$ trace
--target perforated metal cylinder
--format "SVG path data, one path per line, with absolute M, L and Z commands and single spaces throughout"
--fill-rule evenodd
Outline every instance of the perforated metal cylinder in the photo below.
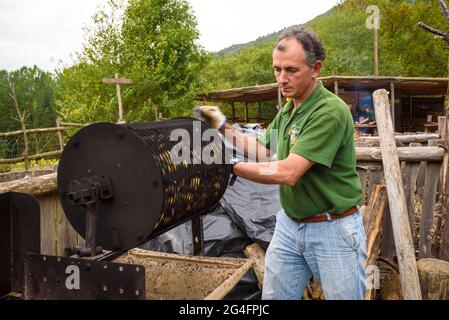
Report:
M 109 250 L 125 250 L 136 246 L 196 216 L 207 213 L 216 206 L 226 189 L 230 174 L 230 166 L 224 163 L 224 144 L 217 134 L 212 139 L 204 133 L 209 127 L 205 123 L 193 118 L 180 118 L 171 120 L 123 125 L 107 123 L 99 123 L 83 128 L 68 141 L 60 160 L 58 171 L 58 191 L 62 206 L 68 219 L 77 232 L 84 237 L 86 230 L 86 206 L 81 200 L 88 200 L 96 195 L 89 195 L 86 185 L 90 183 L 101 185 L 98 199 L 88 205 L 97 210 L 96 243 Z M 79 191 L 74 197 L 73 187 L 79 185 Z

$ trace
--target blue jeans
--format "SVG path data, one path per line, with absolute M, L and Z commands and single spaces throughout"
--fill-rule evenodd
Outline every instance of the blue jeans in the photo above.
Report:
M 347 300 L 363 299 L 366 288 L 365 263 L 366 259 L 366 237 L 361 216 L 359 212 L 346 217 L 330 221 L 311 223 L 298 223 L 289 218 L 282 209 L 277 215 L 277 220 L 274 234 L 266 253 L 264 279 L 262 294 L 262 299 L 276 299 L 280 300 L 295 299 L 300 299 L 312 275 L 320 282 L 326 300 Z

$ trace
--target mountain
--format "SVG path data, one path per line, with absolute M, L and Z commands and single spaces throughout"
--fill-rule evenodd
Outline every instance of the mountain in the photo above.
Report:
M 300 26 L 306 25 L 321 17 L 322 17 L 331 13 L 333 9 L 331 9 L 326 12 L 320 15 L 309 21 L 305 24 L 299 24 L 290 26 L 278 31 L 259 37 L 255 40 L 245 43 L 232 45 L 219 51 L 213 54 L 218 58 L 222 58 L 226 57 L 230 55 L 236 54 L 243 50 L 247 48 L 254 47 L 258 47 L 256 46 L 262 45 L 268 42 L 275 42 L 276 40 L 281 34 L 284 30 L 295 27 Z

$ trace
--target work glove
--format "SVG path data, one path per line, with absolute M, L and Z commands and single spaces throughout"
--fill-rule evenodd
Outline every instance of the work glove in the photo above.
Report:
M 199 107 L 195 107 L 195 113 L 196 113 L 203 119 L 213 128 L 217 129 L 221 129 L 224 125 L 226 122 L 226 118 L 224 114 L 220 111 L 219 107 L 215 106 L 203 106 Z

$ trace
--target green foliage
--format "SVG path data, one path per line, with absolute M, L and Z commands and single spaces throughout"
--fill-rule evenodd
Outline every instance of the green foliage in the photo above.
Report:
M 130 0 L 127 6 L 121 1 L 110 1 L 110 8 L 99 11 L 94 17 L 95 28 L 89 31 L 87 42 L 75 66 L 58 71 L 58 103 L 63 118 L 81 122 L 108 121 L 117 121 L 117 106 L 115 86 L 101 83 L 101 77 L 113 77 L 115 72 L 132 80 L 134 84 L 121 86 L 126 121 L 150 120 L 154 119 L 156 110 L 165 117 L 171 117 L 189 113 L 191 109 L 191 102 L 203 86 L 199 74 L 207 60 L 208 56 L 203 49 L 195 43 L 198 38 L 197 23 L 188 3 L 183 0 Z
M 54 127 L 57 113 L 55 109 L 54 100 L 55 81 L 50 73 L 45 72 L 34 66 L 33 68 L 23 67 L 17 70 L 9 72 L 2 70 L 0 72 L 0 132 L 14 131 L 22 129 L 21 127 L 15 105 L 11 96 L 12 93 L 11 88 L 14 86 L 15 91 L 21 113 L 25 115 L 25 127 L 28 129 L 33 128 Z M 12 158 L 21 156 L 23 149 L 23 137 L 16 137 L 0 138 L 0 158 Z M 55 139 L 49 136 L 29 136 L 29 143 L 30 152 L 40 152 L 47 147 L 56 143 Z
M 54 126 L 56 117 L 56 113 L 53 99 L 55 83 L 50 73 L 45 72 L 34 66 L 33 68 L 23 67 L 17 70 L 9 72 L 0 69 L 0 131 L 20 130 L 20 122 L 17 120 L 18 116 L 11 95 L 11 86 L 14 85 L 15 90 L 21 112 L 25 112 L 26 120 L 26 128 L 33 128 Z
M 443 77 L 447 75 L 447 49 L 441 39 L 437 39 L 417 25 L 419 21 L 441 30 L 448 31 L 438 0 L 405 1 L 395 0 L 345 0 L 326 13 L 307 23 L 306 27 L 314 29 L 324 43 L 327 53 L 327 57 L 320 76 L 335 75 L 373 75 L 374 52 L 373 47 L 374 31 L 365 27 L 369 15 L 365 11 L 369 5 L 378 5 L 380 14 L 379 47 L 379 72 L 381 76 L 404 76 Z M 251 43 L 225 49 L 214 55 L 209 64 L 202 74 L 209 84 L 208 91 L 271 83 L 275 81 L 271 68 L 271 53 L 280 32 L 276 32 Z

